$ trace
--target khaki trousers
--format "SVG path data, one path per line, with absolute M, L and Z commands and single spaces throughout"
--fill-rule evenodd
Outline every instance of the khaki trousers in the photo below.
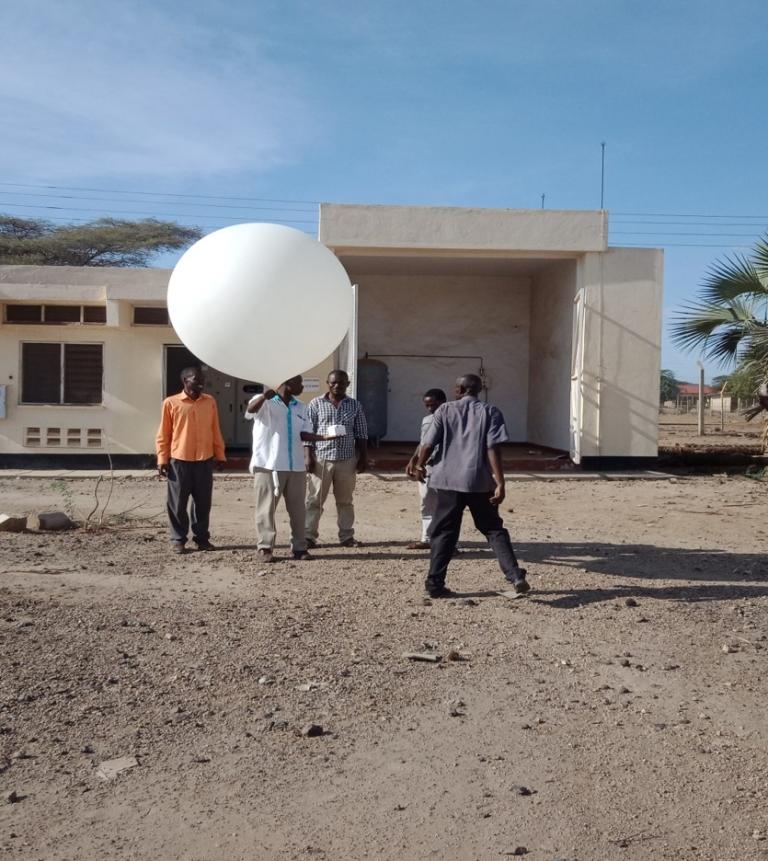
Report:
M 318 460 L 314 472 L 308 476 L 308 492 L 306 506 L 306 537 L 314 541 L 318 539 L 320 518 L 323 512 L 323 506 L 332 487 L 336 504 L 339 541 L 343 542 L 354 537 L 354 517 L 353 494 L 356 482 L 357 456 L 349 459 L 336 461 Z
M 277 504 L 281 496 L 284 500 L 290 523 L 291 533 L 291 548 L 294 553 L 306 551 L 305 520 L 306 473 L 295 471 L 274 471 L 257 468 L 254 472 L 255 512 L 255 520 L 257 547 L 272 550 L 275 544 L 276 536 L 275 516 Z

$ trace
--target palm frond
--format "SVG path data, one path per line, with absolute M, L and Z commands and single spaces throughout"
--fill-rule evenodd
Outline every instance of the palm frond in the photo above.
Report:
M 735 254 L 715 263 L 710 267 L 702 284 L 702 297 L 705 302 L 716 303 L 727 303 L 743 295 L 768 296 L 768 288 L 753 262 L 743 255 Z
M 740 349 L 747 346 L 751 337 L 756 331 L 755 326 L 762 326 L 754 318 L 754 302 L 750 299 L 733 299 L 727 304 L 704 302 L 694 303 L 674 314 L 671 335 L 673 342 L 680 348 L 687 351 L 700 350 L 704 356 L 723 364 L 732 363 L 739 358 Z
M 754 266 L 758 274 L 763 280 L 764 284 L 768 283 L 768 236 L 759 239 L 753 250 L 753 260 Z

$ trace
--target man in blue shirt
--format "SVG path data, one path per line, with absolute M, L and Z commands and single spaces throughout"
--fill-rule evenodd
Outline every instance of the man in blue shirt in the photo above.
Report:
M 417 462 L 413 469 L 419 480 L 423 480 L 430 453 L 436 445 L 440 445 L 441 459 L 431 468 L 430 483 L 437 496 L 430 537 L 430 568 L 424 585 L 431 598 L 451 597 L 453 593 L 445 585 L 448 564 L 458 543 L 464 508 L 468 507 L 478 530 L 486 536 L 505 576 L 519 595 L 528 592 L 530 587 L 525 577 L 525 570 L 519 567 L 508 533 L 497 510 L 505 495 L 505 483 L 499 446 L 508 439 L 503 417 L 498 409 L 478 400 L 483 383 L 477 375 L 469 374 L 458 379 L 456 385 L 456 400 L 437 409 L 430 427 L 420 448 Z

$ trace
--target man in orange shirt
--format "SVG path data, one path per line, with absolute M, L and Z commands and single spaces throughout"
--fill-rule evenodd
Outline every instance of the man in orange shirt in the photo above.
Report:
M 159 477 L 168 479 L 167 509 L 173 552 L 184 554 L 190 523 L 187 507 L 191 495 L 191 532 L 199 550 L 215 550 L 209 539 L 209 519 L 212 497 L 214 459 L 221 467 L 225 461 L 225 444 L 221 433 L 216 402 L 212 396 L 203 393 L 204 375 L 199 367 L 188 367 L 181 372 L 182 392 L 163 400 L 161 421 L 156 440 L 157 466 Z

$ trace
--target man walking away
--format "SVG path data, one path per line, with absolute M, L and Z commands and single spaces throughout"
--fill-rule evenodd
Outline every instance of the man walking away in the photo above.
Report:
M 215 398 L 203 393 L 205 379 L 202 370 L 197 367 L 188 367 L 181 371 L 182 391 L 163 400 L 161 420 L 156 439 L 158 477 L 167 478 L 167 510 L 172 548 L 175 553 L 184 553 L 190 525 L 190 519 L 187 508 L 191 496 L 191 529 L 194 540 L 199 550 L 215 550 L 210 541 L 209 522 L 212 499 L 214 459 L 221 467 L 226 460 L 224 440 L 221 433 Z
M 305 534 L 306 472 L 310 467 L 309 455 L 306 459 L 301 434 L 311 429 L 307 407 L 295 397 L 303 392 L 303 381 L 301 375 L 284 382 L 276 391 L 269 389 L 249 400 L 244 417 L 253 421 L 253 446 L 250 470 L 253 475 L 256 501 L 255 519 L 258 553 L 263 562 L 272 562 L 276 537 L 275 514 L 280 495 L 284 499 L 290 522 L 293 559 L 303 561 L 310 560 Z
M 483 383 L 478 376 L 469 373 L 456 381 L 456 401 L 442 405 L 435 413 L 433 422 L 420 449 L 414 472 L 422 479 L 426 463 L 434 447 L 440 444 L 441 458 L 431 471 L 430 482 L 437 495 L 436 507 L 431 526 L 430 566 L 424 587 L 432 598 L 450 597 L 453 593 L 445 585 L 448 564 L 458 541 L 464 508 L 468 507 L 478 530 L 485 535 L 506 578 L 520 595 L 528 592 L 530 587 L 525 577 L 525 570 L 519 567 L 508 533 L 497 510 L 505 495 L 505 483 L 499 446 L 508 439 L 503 417 L 498 409 L 478 400 Z
M 339 542 L 344 547 L 362 547 L 362 542 L 355 539 L 353 496 L 357 474 L 367 470 L 367 425 L 362 405 L 356 400 L 345 395 L 350 379 L 344 370 L 333 370 L 327 378 L 328 393 L 312 400 L 308 407 L 314 433 L 324 437 L 335 437 L 318 443 L 311 455 L 315 459 L 314 468 L 308 479 L 306 531 L 309 548 L 318 547 L 319 523 L 328 494 L 332 487 L 336 505 Z M 332 426 L 343 426 L 344 433 L 339 435 L 339 429 Z

